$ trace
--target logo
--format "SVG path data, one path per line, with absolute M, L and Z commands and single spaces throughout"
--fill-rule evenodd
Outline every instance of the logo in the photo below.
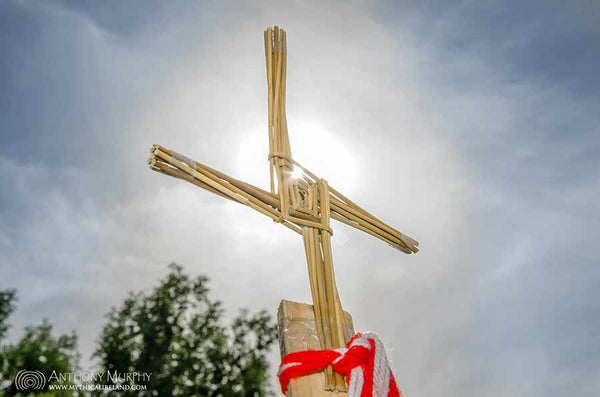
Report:
M 44 388 L 46 384 L 46 378 L 44 374 L 40 371 L 20 370 L 17 375 L 14 382 L 17 390 L 40 390 Z

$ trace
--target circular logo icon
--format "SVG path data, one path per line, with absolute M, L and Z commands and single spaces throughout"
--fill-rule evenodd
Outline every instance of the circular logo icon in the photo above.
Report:
M 20 370 L 17 375 L 14 382 L 17 390 L 40 390 L 44 388 L 46 384 L 46 378 L 44 374 L 40 371 Z

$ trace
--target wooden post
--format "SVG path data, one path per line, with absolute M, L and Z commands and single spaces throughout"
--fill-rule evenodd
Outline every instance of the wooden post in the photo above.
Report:
M 312 305 L 283 300 L 279 306 L 277 315 L 280 350 L 282 357 L 291 352 L 308 350 L 310 349 L 315 350 L 322 349 L 317 330 L 317 323 Z M 346 396 L 346 392 L 334 391 L 327 391 L 324 373 L 321 372 L 291 380 L 290 384 L 287 391 L 287 397 L 342 397 Z M 346 327 L 347 335 L 354 335 L 352 319 L 350 313 L 344 312 L 344 323 Z

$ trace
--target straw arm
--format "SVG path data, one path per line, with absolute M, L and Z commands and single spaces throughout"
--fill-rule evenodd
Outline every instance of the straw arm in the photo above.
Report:
M 306 214 L 298 213 L 298 217 L 291 217 L 284 219 L 276 207 L 271 206 L 273 200 L 263 201 L 265 194 L 269 197 L 270 193 L 263 191 L 262 197 L 258 188 L 240 182 L 240 186 L 245 187 L 249 193 L 219 176 L 223 176 L 232 181 L 236 181 L 222 173 L 214 174 L 208 169 L 178 153 L 164 148 L 158 145 L 153 145 L 149 162 L 152 170 L 186 181 L 220 196 L 250 207 L 300 234 L 302 226 L 312 226 L 317 224 L 311 220 L 307 220 L 299 217 L 312 218 Z M 255 188 L 250 191 L 250 187 Z
M 206 165 L 190 159 L 183 155 L 155 144 L 151 151 L 152 155 L 148 161 L 152 170 L 186 181 L 220 196 L 250 207 L 291 229 L 299 233 L 302 226 L 313 227 L 330 231 L 329 227 L 325 227 L 319 217 L 301 210 L 289 209 L 287 216 L 282 216 L 280 194 L 270 192 L 231 177 Z M 418 252 L 418 242 L 384 223 L 348 199 L 333 188 L 329 188 L 329 205 L 331 209 L 331 218 L 346 224 L 371 235 L 406 253 Z M 304 172 L 308 181 L 314 183 L 322 183 L 315 175 L 295 162 Z
M 348 222 L 343 222 L 375 236 L 389 243 L 387 240 L 391 234 L 394 240 L 398 240 L 397 244 L 389 244 L 399 249 L 398 244 L 409 251 L 401 250 L 406 253 L 416 253 L 419 251 L 418 247 L 419 243 L 414 239 L 404 234 L 383 222 L 359 206 L 329 185 L 329 189 L 331 198 L 332 212 L 342 216 L 349 220 L 356 221 L 360 227 Z M 294 166 L 300 168 L 307 179 L 311 180 L 314 183 L 318 183 L 320 179 L 309 170 L 296 161 L 292 159 Z M 339 215 L 333 219 L 340 220 Z M 347 216 L 350 214 L 357 219 Z M 367 232 L 365 228 L 373 231 Z

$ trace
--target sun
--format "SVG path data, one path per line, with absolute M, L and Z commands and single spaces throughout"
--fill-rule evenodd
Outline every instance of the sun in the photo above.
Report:
M 321 178 L 326 179 L 332 187 L 352 193 L 356 183 L 354 153 L 342 140 L 337 134 L 329 131 L 315 122 L 309 121 L 298 122 L 288 121 L 292 157 L 300 164 Z M 238 150 L 238 159 L 236 177 L 262 187 L 268 186 L 269 175 L 267 162 L 268 144 L 267 132 L 266 128 L 248 135 L 240 143 Z M 295 167 L 292 172 L 292 177 L 297 178 L 303 176 L 300 167 Z
M 291 178 L 296 179 L 302 178 L 304 175 L 304 174 L 301 168 L 298 167 L 294 167 L 290 175 Z
M 306 122 L 293 123 L 293 128 L 290 127 L 289 135 L 293 158 L 299 163 L 314 173 L 319 177 L 327 180 L 331 186 L 342 188 L 346 191 L 352 191 L 355 184 L 355 165 L 353 159 L 353 154 L 349 147 L 342 140 L 341 136 L 329 131 L 321 126 L 316 122 Z

